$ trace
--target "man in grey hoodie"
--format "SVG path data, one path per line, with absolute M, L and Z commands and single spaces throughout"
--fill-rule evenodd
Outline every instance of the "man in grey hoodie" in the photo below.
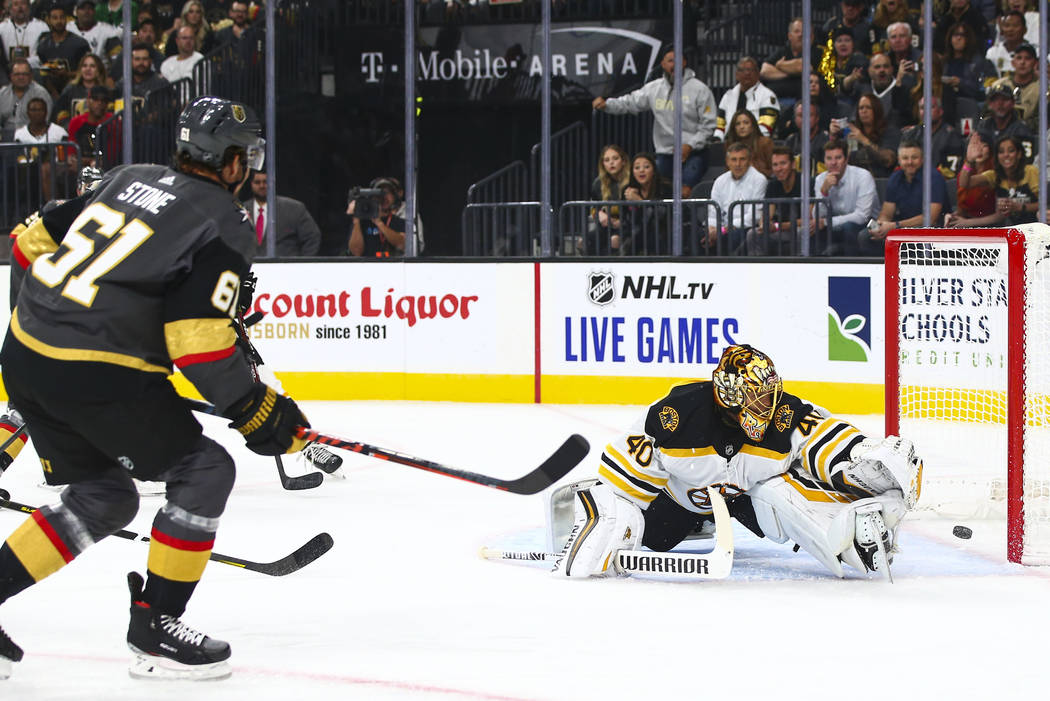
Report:
M 621 97 L 607 99 L 600 96 L 593 100 L 592 107 L 597 110 L 605 110 L 611 114 L 637 114 L 649 109 L 654 113 L 653 137 L 658 169 L 664 177 L 671 178 L 673 173 L 674 127 L 673 76 L 675 55 L 671 49 L 664 52 L 661 60 L 662 76 Z M 682 174 L 683 196 L 687 198 L 693 187 L 701 180 L 706 168 L 706 148 L 714 132 L 716 124 L 716 105 L 713 94 L 706 84 L 695 77 L 694 72 L 683 65 L 682 80 Z

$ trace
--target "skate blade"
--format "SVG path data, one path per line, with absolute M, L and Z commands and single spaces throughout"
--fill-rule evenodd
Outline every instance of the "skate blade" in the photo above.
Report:
M 0 680 L 6 680 L 11 676 L 12 670 L 12 662 L 8 658 L 0 656 Z
M 229 678 L 233 672 L 227 660 L 209 664 L 193 665 L 183 664 L 165 657 L 139 654 L 135 658 L 129 668 L 129 676 L 136 679 L 159 680 L 216 681 Z

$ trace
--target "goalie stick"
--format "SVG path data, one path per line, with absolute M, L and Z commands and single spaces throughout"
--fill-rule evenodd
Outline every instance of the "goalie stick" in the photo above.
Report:
M 620 574 L 657 576 L 683 580 L 714 579 L 724 579 L 731 573 L 734 554 L 732 527 L 727 507 L 719 489 L 709 488 L 716 527 L 715 546 L 711 552 L 654 552 L 638 550 L 618 550 L 615 554 L 615 571 Z M 564 553 L 550 553 L 539 551 L 511 551 L 482 547 L 479 553 L 482 558 L 492 560 L 535 561 L 553 562 L 562 557 Z
M 214 552 L 209 555 L 209 560 L 272 576 L 283 576 L 294 572 L 308 565 L 332 548 L 334 541 L 330 534 L 323 532 L 318 534 L 288 555 L 271 562 L 258 562 Z M 4 489 L 0 489 L 0 507 L 28 514 L 35 512 L 38 508 L 9 500 L 11 495 Z M 121 538 L 134 541 L 149 542 L 151 537 L 122 529 L 112 535 Z
M 298 427 L 296 435 L 301 438 L 329 446 L 439 474 L 488 487 L 525 495 L 535 494 L 550 486 L 566 475 L 587 456 L 590 446 L 586 439 L 578 434 L 573 434 L 549 457 L 538 467 L 519 478 L 507 480 L 455 468 L 432 461 L 357 441 L 353 441 L 321 433 L 315 430 Z M 217 411 L 213 405 L 193 399 L 183 398 L 194 410 L 214 415 Z
M 302 490 L 316 488 L 321 484 L 324 478 L 320 472 L 312 472 L 292 478 L 286 473 L 281 456 L 277 455 L 274 458 L 282 487 L 287 490 Z M 252 376 L 256 383 L 260 381 L 257 365 L 262 364 L 261 357 L 248 338 L 246 319 L 240 314 L 234 324 L 238 337 L 245 346 L 245 356 L 251 371 Z M 254 281 L 251 287 L 254 291 Z M 254 323 L 259 320 L 256 318 Z

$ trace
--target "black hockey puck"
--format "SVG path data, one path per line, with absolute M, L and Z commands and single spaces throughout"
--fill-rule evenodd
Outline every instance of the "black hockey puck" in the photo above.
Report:
M 953 535 L 961 539 L 967 539 L 971 538 L 972 534 L 972 530 L 965 526 L 959 525 L 953 526 Z
M 8 491 L 1 488 L 0 489 L 0 500 L 7 501 L 11 500 L 10 499 L 10 495 Z

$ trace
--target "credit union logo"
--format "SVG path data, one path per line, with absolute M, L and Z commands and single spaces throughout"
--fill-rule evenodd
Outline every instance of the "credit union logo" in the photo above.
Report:
M 866 362 L 871 358 L 871 283 L 869 277 L 846 277 L 828 276 L 828 360 Z

